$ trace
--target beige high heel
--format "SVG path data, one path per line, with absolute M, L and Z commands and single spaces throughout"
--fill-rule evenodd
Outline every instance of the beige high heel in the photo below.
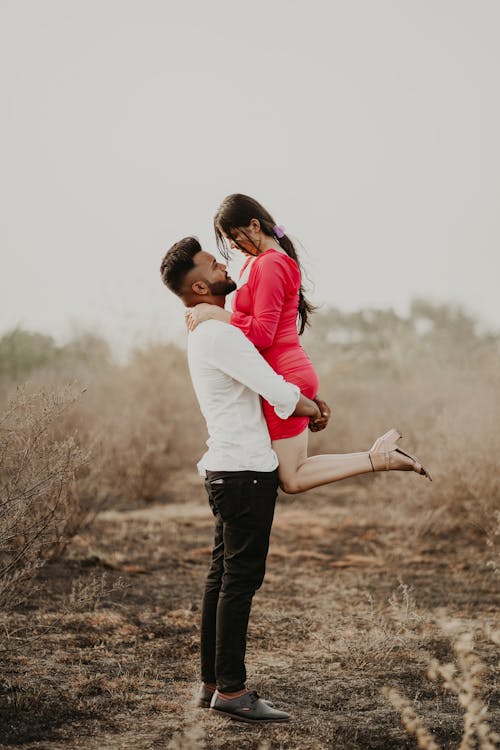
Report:
M 432 479 L 429 473 L 419 461 L 417 458 L 406 453 L 397 447 L 396 443 L 402 436 L 400 432 L 393 427 L 387 432 L 376 440 L 369 452 L 369 457 L 373 471 L 387 471 L 391 470 L 390 463 L 390 456 L 391 452 L 396 452 L 410 459 L 413 463 L 412 470 L 421 475 L 426 476 L 431 482 Z

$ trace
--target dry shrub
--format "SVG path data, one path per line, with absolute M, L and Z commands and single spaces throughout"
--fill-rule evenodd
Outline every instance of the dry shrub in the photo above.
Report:
M 111 366 L 89 380 L 86 393 L 71 416 L 72 423 L 77 426 L 80 439 L 92 452 L 85 491 L 87 495 L 121 504 L 135 503 L 142 500 L 169 499 L 169 479 L 171 472 L 192 464 L 196 455 L 202 450 L 203 424 L 194 397 L 183 352 L 173 346 L 153 346 L 135 353 L 125 366 Z
M 14 627 L 7 611 L 0 613 L 0 628 L 2 635 L 0 642 L 0 658 L 7 659 L 32 652 L 36 643 L 65 624 L 88 622 L 90 613 L 95 614 L 103 601 L 112 594 L 123 593 L 130 585 L 121 577 L 112 581 L 106 573 L 98 575 L 93 575 L 88 578 L 77 578 L 72 581 L 71 589 L 65 597 L 58 602 L 58 608 L 56 612 L 45 612 L 41 610 L 31 612 L 29 617 L 15 623 Z M 33 589 L 33 581 L 27 591 L 28 595 Z M 108 613 L 102 617 L 111 617 L 113 613 Z
M 417 626 L 425 620 L 424 616 L 418 609 L 413 593 L 413 589 L 400 578 L 398 588 L 394 590 L 388 600 L 391 618 L 398 626 L 400 631 L 407 632 Z
M 455 694 L 459 704 L 463 710 L 463 734 L 458 750 L 495 750 L 500 744 L 500 735 L 493 731 L 489 723 L 490 714 L 482 696 L 483 678 L 486 668 L 473 651 L 474 643 L 473 636 L 466 632 L 457 632 L 460 623 L 453 622 L 441 623 L 444 630 L 455 636 L 453 646 L 456 656 L 456 663 L 441 664 L 435 659 L 431 661 L 428 670 L 428 677 L 434 681 L 442 680 L 445 689 Z M 389 701 L 401 714 L 401 721 L 407 732 L 416 737 L 419 749 L 427 750 L 440 750 L 436 739 L 426 727 L 409 700 L 394 689 L 384 688 L 382 692 Z M 500 643 L 500 632 L 491 632 L 490 636 L 496 643 Z
M 69 613 L 95 611 L 104 598 L 117 591 L 122 591 L 129 586 L 127 585 L 122 577 L 108 583 L 108 577 L 105 572 L 100 575 L 94 575 L 87 579 L 75 579 L 72 583 L 71 590 L 66 604 L 65 611 Z
M 168 499 L 171 473 L 187 466 L 192 470 L 197 457 L 202 453 L 205 430 L 188 374 L 185 353 L 174 346 L 156 345 L 135 352 L 126 364 L 88 362 L 86 367 L 76 367 L 72 375 L 83 395 L 59 415 L 54 428 L 62 441 L 70 433 L 89 457 L 86 469 L 79 472 L 75 492 L 81 504 L 98 508 L 111 503 L 124 505 L 144 500 Z M 63 393 L 69 378 L 55 369 L 51 373 L 47 368 L 31 374 L 29 383 L 24 385 L 26 392 L 35 393 L 43 389 L 54 394 Z M 4 402 L 12 392 L 4 382 Z
M 374 664 L 390 664 L 398 655 L 404 643 L 398 623 L 397 627 L 386 615 L 383 609 L 376 607 L 372 599 L 368 595 L 368 607 L 358 607 L 354 625 L 344 630 L 340 630 L 336 639 L 336 650 L 343 663 L 352 664 L 357 670 L 371 668 Z
M 400 664 L 410 650 L 421 646 L 425 637 L 421 632 L 421 625 L 425 623 L 428 616 L 417 608 L 411 587 L 401 581 L 388 600 L 376 602 L 369 592 L 365 592 L 364 601 L 356 602 L 352 612 L 339 619 L 335 619 L 333 628 L 330 620 L 318 625 L 314 618 L 310 621 L 305 618 L 305 627 L 315 651 L 322 654 L 323 666 L 327 670 L 328 664 L 358 671 L 387 669 Z M 316 627 L 316 632 L 311 631 Z
M 458 309 L 415 301 L 407 319 L 385 310 L 367 310 L 349 314 L 333 310 L 316 315 L 304 342 L 321 376 L 321 395 L 334 407 L 329 429 L 310 438 L 313 453 L 348 452 L 367 449 L 376 437 L 393 425 L 403 432 L 402 448 L 418 455 L 434 476 L 433 485 L 414 476 L 393 473 L 389 482 L 377 476 L 388 502 L 407 501 L 426 510 L 439 509 L 443 526 L 468 520 L 483 527 L 490 543 L 493 563 L 497 566 L 498 520 L 492 511 L 498 509 L 500 436 L 497 426 L 500 419 L 500 360 L 498 336 L 479 331 L 474 320 Z M 203 450 L 207 432 L 191 385 L 184 351 L 173 345 L 149 345 L 134 353 L 123 367 L 113 363 L 103 341 L 80 334 L 76 343 L 53 351 L 53 369 L 45 358 L 42 370 L 31 370 L 32 388 L 49 387 L 56 391 L 67 381 L 69 371 L 88 391 L 61 423 L 61 437 L 78 429 L 79 444 L 93 452 L 87 475 L 79 490 L 91 503 L 106 500 L 122 504 L 143 500 L 168 499 L 171 472 L 194 467 Z M 25 351 L 35 344 L 17 331 L 14 364 L 6 372 L 16 372 L 40 360 L 39 341 L 33 353 Z M 12 334 L 3 348 L 12 350 Z
M 429 732 L 416 713 L 411 703 L 396 690 L 386 688 L 382 692 L 388 700 L 401 714 L 401 722 L 408 733 L 415 736 L 417 740 L 418 747 L 427 750 L 440 750 L 432 734 Z
M 125 504 L 157 498 L 168 499 L 171 472 L 189 464 L 190 468 L 203 447 L 202 423 L 188 376 L 184 354 L 175 347 L 154 346 L 134 354 L 126 365 L 100 362 L 94 370 L 91 362 L 78 370 L 80 385 L 67 385 L 69 376 L 45 369 L 31 375 L 31 383 L 15 388 L 3 383 L 2 414 L 0 418 L 0 602 L 11 607 L 27 596 L 36 571 L 47 560 L 60 553 L 68 540 L 105 503 Z
M 311 437 L 311 448 L 313 453 L 348 452 L 368 449 L 376 437 L 394 425 L 403 432 L 402 449 L 417 455 L 432 474 L 433 483 L 405 473 L 392 473 L 390 480 L 381 475 L 375 479 L 388 502 L 438 511 L 434 518 L 443 529 L 468 522 L 483 529 L 488 540 L 493 561 L 498 561 L 499 521 L 495 513 L 500 503 L 500 433 L 498 426 L 500 419 L 500 356 L 496 339 L 473 339 L 456 351 L 444 335 L 432 344 L 405 338 L 393 330 L 393 338 L 386 341 L 385 359 L 367 358 L 368 347 L 341 353 L 337 362 L 321 372 L 321 394 L 333 407 L 333 416 L 328 430 Z
M 0 605 L 12 606 L 26 597 L 36 572 L 47 560 L 61 553 L 68 540 L 81 523 L 81 509 L 71 489 L 76 472 L 85 462 L 85 455 L 77 446 L 74 435 L 68 434 L 62 439 L 58 439 L 54 430 L 56 424 L 76 396 L 71 391 L 63 391 L 57 394 L 41 392 L 30 394 L 23 390 L 19 390 L 0 419 Z

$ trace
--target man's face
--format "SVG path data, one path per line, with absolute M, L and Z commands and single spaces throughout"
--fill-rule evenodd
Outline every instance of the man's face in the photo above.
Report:
M 209 253 L 201 250 L 193 259 L 195 268 L 190 272 L 196 275 L 197 280 L 204 281 L 208 287 L 212 296 L 224 296 L 235 290 L 237 285 L 227 273 L 225 264 L 217 262 L 214 256 Z

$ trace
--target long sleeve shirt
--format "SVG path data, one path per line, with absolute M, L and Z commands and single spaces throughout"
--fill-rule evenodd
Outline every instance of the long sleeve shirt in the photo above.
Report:
M 245 335 L 264 355 L 269 362 L 267 353 L 270 348 L 300 346 L 296 325 L 298 311 L 299 291 L 301 280 L 299 266 L 283 251 L 269 249 L 250 261 L 243 270 L 238 289 L 234 298 L 234 310 L 231 317 L 231 324 L 239 328 Z
M 287 382 L 268 365 L 253 345 L 238 328 L 215 320 L 209 320 L 200 324 L 188 337 L 188 363 L 195 392 L 203 415 L 206 421 L 209 435 L 207 443 L 208 449 L 198 464 L 199 474 L 204 475 L 206 470 L 219 471 L 272 471 L 278 466 L 278 459 L 272 448 L 268 430 L 263 416 L 259 395 L 274 406 L 277 415 L 282 419 L 286 419 L 293 413 L 300 396 L 299 388 Z

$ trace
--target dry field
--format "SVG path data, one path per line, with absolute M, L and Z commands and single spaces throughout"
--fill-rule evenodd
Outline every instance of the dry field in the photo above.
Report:
M 249 685 L 293 714 L 290 724 L 256 727 L 229 722 L 192 707 L 198 676 L 199 605 L 209 556 L 213 522 L 201 484 L 192 467 L 206 439 L 186 377 L 183 354 L 172 348 L 150 348 L 120 367 L 102 359 L 68 359 L 58 352 L 59 362 L 5 375 L 2 388 L 3 416 L 0 421 L 0 748 L 39 749 L 287 749 L 494 748 L 500 726 L 499 647 L 500 451 L 498 342 L 468 330 L 462 318 L 434 322 L 434 338 L 407 339 L 400 320 L 399 341 L 406 341 L 406 356 L 366 332 L 353 357 L 347 345 L 330 342 L 336 363 L 321 354 L 329 321 L 318 315 L 318 337 L 308 344 L 321 370 L 322 394 L 335 408 L 330 428 L 312 439 L 313 452 L 362 450 L 393 423 L 403 430 L 406 445 L 420 455 L 433 474 L 433 484 L 414 474 L 369 475 L 297 496 L 279 496 L 265 583 L 254 599 L 248 645 Z M 16 392 L 16 384 L 29 378 L 28 387 Z M 342 321 L 352 332 L 360 321 Z
M 431 515 L 426 523 L 416 508 L 387 501 L 384 490 L 396 477 L 365 478 L 362 484 L 337 486 L 279 502 L 265 584 L 256 597 L 251 620 L 248 655 L 249 684 L 293 713 L 290 725 L 258 728 L 229 723 L 191 706 L 197 685 L 199 609 L 204 573 L 208 563 L 212 520 L 196 476 L 178 477 L 174 502 L 150 507 L 101 513 L 90 529 L 76 537 L 63 559 L 44 567 L 35 597 L 2 620 L 15 643 L 5 665 L 1 713 L 3 746 L 23 748 L 167 748 L 175 733 L 188 733 L 177 747 L 198 747 L 192 740 L 199 735 L 200 748 L 269 748 L 414 748 L 417 744 L 401 727 L 399 715 L 381 692 L 384 687 L 396 687 L 435 734 L 442 747 L 458 747 L 462 732 L 462 711 L 455 696 L 425 675 L 431 659 L 454 662 L 453 635 L 442 623 L 475 635 L 474 651 L 486 666 L 481 690 L 494 722 L 499 722 L 498 651 L 486 633 L 498 614 L 498 581 L 488 566 L 483 533 L 470 526 L 452 533 L 434 530 Z M 16 637 L 26 635 L 32 640 L 16 651 Z M 417 475 L 404 477 L 413 486 L 422 481 Z

